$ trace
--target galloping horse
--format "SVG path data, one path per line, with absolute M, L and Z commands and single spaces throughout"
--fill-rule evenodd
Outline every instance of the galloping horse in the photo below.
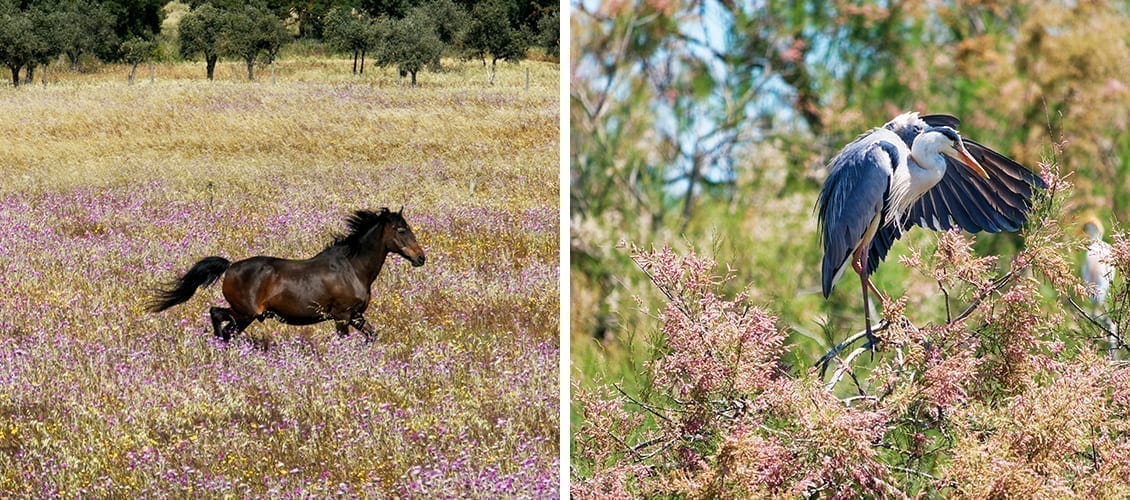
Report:
M 272 317 L 286 324 L 306 325 L 333 320 L 339 335 L 346 336 L 351 325 L 370 338 L 376 333 L 363 317 L 371 298 L 371 285 L 378 275 L 389 253 L 397 253 L 418 267 L 425 263 L 425 254 L 402 215 L 403 206 L 397 213 L 383 207 L 379 212 L 356 211 L 347 219 L 348 233 L 338 237 L 320 253 L 306 260 L 292 260 L 266 256 L 256 256 L 233 263 L 222 257 L 212 256 L 200 260 L 182 277 L 170 283 L 167 289 L 159 290 L 149 305 L 150 312 L 159 312 L 189 300 L 199 287 L 210 285 L 223 275 L 223 295 L 231 307 L 211 307 L 210 314 L 215 336 L 227 341 L 232 335 L 241 333 L 253 321 Z

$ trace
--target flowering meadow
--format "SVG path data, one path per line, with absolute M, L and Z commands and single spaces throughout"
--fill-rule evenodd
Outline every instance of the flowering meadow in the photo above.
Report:
M 316 81 L 322 66 L 301 69 L 309 78 L 275 84 L 167 79 L 128 87 L 116 77 L 0 90 L 0 151 L 0 373 L 0 497 L 105 497 L 223 496 L 289 498 L 316 496 L 415 497 L 556 497 L 558 490 L 558 81 L 556 64 L 525 63 L 502 68 L 497 86 L 451 78 L 413 90 L 368 79 Z M 214 254 L 236 261 L 256 254 L 306 259 L 345 230 L 344 218 L 355 209 L 401 208 L 428 257 L 419 269 L 393 254 L 375 282 L 367 318 L 378 334 L 371 343 L 358 333 L 339 339 L 330 323 L 293 327 L 270 320 L 255 323 L 228 345 L 212 337 L 207 308 L 224 303 L 219 287 L 202 288 L 189 302 L 155 315 L 144 310 L 154 288 L 181 276 L 197 259 Z M 523 85 L 527 65 L 533 82 Z

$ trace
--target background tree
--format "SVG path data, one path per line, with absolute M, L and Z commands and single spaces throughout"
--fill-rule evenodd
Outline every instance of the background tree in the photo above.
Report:
M 464 42 L 474 55 L 482 59 L 484 67 L 488 54 L 491 59 L 490 82 L 493 84 L 497 60 L 515 61 L 524 57 L 529 44 L 525 32 L 512 24 L 512 16 L 516 11 L 515 5 L 510 0 L 486 0 L 475 5 L 471 13 L 471 22 Z
M 135 80 L 136 71 L 139 65 L 144 62 L 151 61 L 155 54 L 157 48 L 157 44 L 154 40 L 149 40 L 139 37 L 134 37 L 127 40 L 121 44 L 120 50 L 123 60 L 131 66 L 129 77 L 129 84 L 132 86 Z
M 560 12 L 561 3 L 554 0 L 526 0 L 524 1 L 515 1 L 513 5 L 513 9 L 511 13 L 511 24 L 516 28 L 527 33 L 535 33 L 543 17 L 553 15 L 554 12 Z M 476 0 L 473 4 L 478 3 Z
M 64 25 L 66 21 L 61 11 L 53 11 L 37 6 L 27 12 L 33 26 L 33 36 L 38 42 L 34 46 L 31 60 L 27 64 L 24 82 L 29 84 L 34 82 L 36 68 L 42 68 L 44 85 L 46 85 L 46 69 L 48 65 L 59 57 L 63 50 L 62 40 L 64 31 L 68 28 Z
M 11 72 L 11 85 L 19 87 L 19 69 L 32 60 L 33 46 L 35 42 L 32 32 L 32 20 L 27 18 L 26 14 L 11 6 L 0 5 L 0 47 L 0 60 Z
M 274 63 L 281 48 L 293 38 L 282 19 L 274 15 L 269 16 L 261 16 L 255 26 L 255 30 L 258 35 L 259 44 L 261 49 L 272 72 L 272 81 L 274 78 Z
M 558 56 L 560 48 L 560 8 L 555 8 L 550 10 L 547 14 L 539 18 L 536 31 L 536 43 L 545 49 L 547 55 L 554 56 Z
M 178 31 L 181 56 L 187 59 L 192 59 L 199 55 L 203 57 L 206 63 L 206 73 L 208 81 L 213 79 L 215 66 L 221 54 L 222 49 L 221 44 L 222 33 L 225 28 L 226 17 L 223 12 L 210 4 L 206 3 L 192 10 L 181 19 Z
M 381 31 L 380 40 L 377 51 L 377 63 L 383 66 L 395 65 L 400 72 L 410 74 L 412 87 L 417 84 L 417 72 L 437 60 L 443 49 L 443 45 L 437 34 L 435 25 L 428 13 L 422 8 L 416 8 L 411 11 L 406 18 L 391 20 L 382 20 L 384 27 Z
M 144 36 L 148 34 L 159 33 L 164 19 L 164 8 L 169 2 L 165 0 L 97 0 L 101 7 L 105 9 L 114 20 L 114 33 L 117 40 L 126 40 L 134 36 Z M 108 60 L 116 60 L 117 55 L 113 52 L 119 47 L 115 46 L 102 46 L 109 53 L 98 53 L 99 57 Z
M 11 86 L 20 86 L 19 69 L 27 68 L 28 81 L 33 74 L 33 69 L 36 63 L 45 63 L 52 53 L 57 54 L 54 39 L 55 24 L 40 10 L 20 10 L 11 3 L 0 3 L 0 59 L 11 72 Z
M 337 0 L 292 0 L 282 3 L 285 10 L 278 12 L 281 17 L 293 15 L 297 26 L 298 38 L 303 39 L 322 39 L 324 35 L 325 21 L 329 13 L 336 7 L 342 7 L 348 3 Z
M 118 36 L 115 30 L 116 20 L 106 4 L 89 0 L 65 0 L 58 5 L 58 15 L 60 46 L 70 63 L 72 70 L 78 70 L 80 57 L 84 54 L 111 54 L 118 45 Z
M 365 54 L 372 49 L 375 42 L 374 35 L 375 26 L 373 21 L 367 14 L 355 12 L 351 9 L 342 7 L 331 10 L 324 20 L 325 30 L 325 43 L 336 50 L 352 54 L 353 58 L 353 74 L 363 74 Z
M 217 41 L 222 52 L 238 57 L 245 62 L 248 74 L 248 80 L 254 80 L 254 61 L 262 54 L 266 55 L 268 63 L 272 63 L 279 49 L 289 36 L 281 20 L 271 11 L 264 7 L 248 4 L 225 13 L 221 35 Z
M 405 17 L 411 9 L 415 2 L 408 0 L 357 0 L 355 7 L 375 19 L 384 16 L 391 18 L 398 19 Z
M 451 55 L 460 56 L 465 49 L 464 39 L 470 22 L 468 11 L 452 0 L 430 0 L 420 6 L 430 19 L 431 23 L 435 28 L 435 32 L 445 51 Z M 431 64 L 434 68 L 439 68 L 439 55 Z

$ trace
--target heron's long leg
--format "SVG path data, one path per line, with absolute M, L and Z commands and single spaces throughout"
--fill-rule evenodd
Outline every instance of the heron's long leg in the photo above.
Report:
M 860 275 L 863 298 L 863 308 L 865 316 L 865 329 L 868 340 L 868 347 L 874 349 L 877 343 L 877 339 L 873 335 L 870 321 L 869 298 L 869 290 L 874 291 L 881 300 L 883 298 L 869 278 L 866 272 L 867 266 L 868 254 L 867 250 L 870 246 L 861 244 L 855 255 L 855 259 L 853 259 L 853 268 Z

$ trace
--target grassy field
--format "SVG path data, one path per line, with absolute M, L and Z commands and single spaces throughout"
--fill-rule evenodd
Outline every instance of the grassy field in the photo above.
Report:
M 406 88 L 390 70 L 368 70 L 363 78 L 349 75 L 350 61 L 303 59 L 280 63 L 274 85 L 265 69 L 260 82 L 245 82 L 233 65 L 220 64 L 215 82 L 203 81 L 203 64 L 159 65 L 152 85 L 143 66 L 133 87 L 126 84 L 127 67 L 108 66 L 91 73 L 49 72 L 49 84 L 0 89 L 0 151 L 0 270 L 0 496 L 255 496 L 556 496 L 558 489 L 558 65 L 540 62 L 501 66 L 495 86 L 487 86 L 480 63 L 448 62 L 448 73 L 421 73 L 421 88 Z M 251 325 L 246 336 L 270 346 L 265 352 L 243 338 L 224 346 L 212 338 L 206 310 L 224 301 L 218 287 L 203 289 L 190 302 L 155 316 L 143 310 L 151 288 L 178 276 L 201 257 L 216 254 L 235 260 L 259 254 L 298 258 L 313 256 L 345 228 L 343 220 L 352 210 L 402 207 L 429 259 L 420 269 L 393 255 L 374 284 L 368 317 L 379 337 L 367 344 L 359 333 L 340 340 L 329 323 L 298 328 L 269 321 Z

